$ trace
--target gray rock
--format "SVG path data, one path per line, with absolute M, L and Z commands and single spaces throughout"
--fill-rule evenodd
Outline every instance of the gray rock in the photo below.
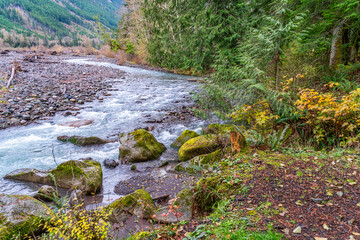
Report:
M 114 168 L 116 168 L 119 164 L 119 162 L 112 159 L 105 159 L 103 162 L 104 166 L 111 169 Z
M 53 200 L 59 197 L 59 195 L 56 191 L 52 186 L 45 185 L 41 187 L 38 192 L 34 197 L 34 198 L 39 199 L 45 201 L 55 201 Z

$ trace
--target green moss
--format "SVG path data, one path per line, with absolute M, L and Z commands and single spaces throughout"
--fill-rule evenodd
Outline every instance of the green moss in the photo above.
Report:
M 144 232 L 140 232 L 135 234 L 129 238 L 127 239 L 130 240 L 146 240 L 150 238 L 152 234 L 146 231 L 142 231 Z
M 45 219 L 33 216 L 30 216 L 26 221 L 20 224 L 16 225 L 10 224 L 6 226 L 2 227 L 0 225 L 0 239 L 5 240 L 22 239 L 26 239 L 31 238 L 34 234 L 37 235 L 44 232 L 43 226 L 45 222 Z
M 133 132 L 134 140 L 138 142 L 134 145 L 137 147 L 143 148 L 148 150 L 153 153 L 154 157 L 154 158 L 158 158 L 166 149 L 166 147 L 162 144 L 157 141 L 154 136 L 145 130 L 144 129 L 140 129 Z
M 132 195 L 138 200 L 142 200 L 146 202 L 147 203 L 152 203 L 153 201 L 150 195 L 147 191 L 140 189 L 138 191 L 137 189 L 134 193 L 130 194 Z
M 73 177 L 74 176 L 79 176 L 84 173 L 82 169 L 76 165 L 80 163 L 80 161 L 77 161 L 71 160 L 66 162 L 65 162 L 57 166 L 58 167 L 50 172 L 56 177 L 65 176 Z
M 205 127 L 204 133 L 207 134 L 228 134 L 233 131 L 238 131 L 236 125 L 228 124 L 210 124 L 206 129 Z
M 187 130 L 185 130 L 171 145 L 171 147 L 175 148 L 179 148 L 186 142 L 191 139 L 199 136 L 199 134 L 193 131 Z
M 156 159 L 160 157 L 162 153 L 167 149 L 163 144 L 158 142 L 152 134 L 142 128 L 131 133 L 125 134 L 124 133 L 120 135 L 119 160 L 122 162 L 142 162 Z
M 111 209 L 115 209 L 118 211 L 123 211 L 121 210 L 129 211 L 135 207 L 137 203 L 137 200 L 133 195 L 129 194 L 131 195 L 127 195 L 115 201 L 108 206 Z
M 197 156 L 210 153 L 219 149 L 223 147 L 223 143 L 221 137 L 215 135 L 209 134 L 211 135 L 205 135 L 196 137 L 191 139 L 184 144 L 180 149 L 178 155 L 179 160 L 182 161 L 186 161 L 191 159 Z
M 232 149 L 231 148 L 228 148 L 224 149 L 220 149 L 209 154 L 206 154 L 198 156 L 192 159 L 191 158 L 191 163 L 195 165 L 200 165 L 211 164 L 220 161 L 223 157 L 226 152 L 230 152 L 228 151 Z
M 136 169 L 136 165 L 132 165 L 131 167 L 131 171 L 135 171 Z
M 91 145 L 104 144 L 108 142 L 104 140 L 97 137 L 85 137 L 73 136 L 69 138 L 68 137 L 67 141 L 72 143 L 76 145 L 85 146 Z

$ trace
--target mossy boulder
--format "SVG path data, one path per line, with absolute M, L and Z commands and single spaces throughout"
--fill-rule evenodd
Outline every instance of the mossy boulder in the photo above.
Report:
M 96 193 L 101 190 L 102 184 L 102 180 L 103 176 L 101 164 L 99 162 L 92 160 L 82 160 L 84 161 L 76 160 L 71 160 L 61 164 L 55 169 L 50 172 L 54 177 L 58 186 L 63 188 L 74 189 L 80 190 L 87 194 L 91 194 Z
M 190 161 L 191 164 L 201 166 L 208 164 L 209 164 L 220 161 L 224 156 L 225 154 L 226 153 L 231 151 L 231 149 L 229 146 L 228 148 L 220 149 L 211 153 L 207 154 L 205 154 L 195 157 L 192 159 Z
M 25 239 L 27 235 L 30 236 L 43 232 L 42 225 L 49 217 L 49 213 L 50 209 L 44 204 L 30 196 L 14 195 L 8 195 L 0 194 L 0 239 L 9 240 L 16 236 L 16 239 Z
M 69 142 L 79 146 L 83 146 L 98 145 L 109 143 L 109 141 L 101 139 L 102 138 L 94 137 L 95 136 L 89 137 L 74 136 L 68 137 L 70 136 L 61 136 L 57 137 L 58 140 L 64 142 Z
M 112 222 L 117 223 L 125 221 L 129 216 L 129 214 L 135 215 L 139 218 L 150 218 L 154 211 L 155 206 L 152 199 L 150 195 L 147 191 L 139 189 L 134 192 L 123 197 L 111 203 L 108 207 L 112 212 L 110 219 Z
M 102 183 L 102 170 L 101 165 L 99 162 L 92 160 L 71 160 L 66 162 L 59 164 L 56 169 L 51 170 L 47 171 L 42 171 L 34 169 L 20 169 L 13 172 L 5 176 L 5 179 L 19 180 L 50 185 L 57 185 L 58 187 L 70 189 L 77 189 L 82 191 L 87 194 L 97 193 L 101 189 Z
M 208 135 L 204 135 L 193 138 L 186 142 L 179 150 L 178 157 L 180 161 L 186 161 L 191 159 L 197 156 L 210 153 L 222 148 L 225 144 L 226 146 L 226 140 L 225 143 L 223 137 L 219 135 L 210 134 Z
M 231 132 L 238 131 L 238 128 L 235 126 L 237 125 L 229 124 L 210 124 L 209 126 L 204 129 L 204 134 L 212 134 L 221 135 L 230 134 Z
M 185 130 L 171 145 L 171 147 L 179 149 L 184 143 L 193 138 L 200 136 L 199 134 L 193 131 L 187 130 Z
M 138 162 L 143 162 L 153 160 L 159 158 L 166 148 L 163 144 L 158 142 L 152 134 L 147 131 L 143 129 L 138 129 L 133 132 L 129 133 L 122 133 L 119 138 L 120 143 L 119 150 L 119 158 L 120 162 L 124 163 L 131 162 L 133 163 Z

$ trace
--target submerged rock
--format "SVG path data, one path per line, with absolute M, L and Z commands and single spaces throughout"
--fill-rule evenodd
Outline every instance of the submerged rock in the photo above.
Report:
M 175 148 L 179 148 L 186 142 L 191 139 L 199 136 L 199 134 L 193 131 L 187 130 L 185 130 L 171 145 L 171 147 Z
M 96 193 L 101 189 L 102 183 L 102 169 L 100 163 L 92 160 L 86 160 L 82 161 L 78 160 L 71 160 L 58 165 L 56 169 L 45 171 L 40 171 L 36 169 L 20 169 L 6 175 L 4 179 L 8 179 L 25 181 L 50 185 L 56 184 L 58 187 L 70 189 L 77 189 L 82 191 L 88 194 Z
M 208 135 L 204 135 L 193 138 L 186 142 L 180 149 L 178 155 L 179 160 L 182 161 L 186 161 L 191 159 L 197 156 L 210 153 L 215 151 L 225 146 L 228 139 L 224 139 L 222 136 L 218 135 L 210 134 Z
M 96 137 L 89 137 L 73 136 L 69 137 L 70 136 L 65 136 L 61 136 L 57 137 L 57 139 L 63 142 L 68 142 L 72 143 L 76 145 L 82 146 L 97 145 L 109 143 L 109 141 Z
M 147 131 L 143 129 L 138 129 L 133 132 L 129 133 L 121 133 L 119 139 L 120 143 L 119 150 L 119 158 L 120 162 L 124 163 L 129 162 L 143 162 L 156 159 L 160 157 L 162 153 L 167 149 L 163 144 L 158 142 L 152 134 Z
M 138 217 L 138 218 L 142 218 L 149 219 L 153 213 L 155 207 L 152 199 L 150 195 L 147 191 L 143 190 L 136 190 L 136 191 L 121 198 L 120 198 L 109 205 L 108 208 L 112 210 L 112 213 L 110 217 L 110 220 L 115 223 L 119 223 L 124 221 L 129 218 L 129 213 Z
M 24 239 L 26 234 L 30 235 L 37 234 L 42 232 L 42 224 L 46 219 L 50 217 L 48 213 L 50 209 L 44 204 L 30 196 L 12 195 L 8 195 L 0 194 L 0 239 L 13 239 L 14 235 L 19 239 Z

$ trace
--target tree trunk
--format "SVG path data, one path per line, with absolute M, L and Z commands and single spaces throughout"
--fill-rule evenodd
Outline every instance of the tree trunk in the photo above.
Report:
M 331 49 L 330 56 L 329 67 L 332 68 L 334 67 L 341 62 L 341 55 L 342 39 L 342 35 L 344 26 L 344 22 L 342 22 L 334 28 L 333 32 Z

